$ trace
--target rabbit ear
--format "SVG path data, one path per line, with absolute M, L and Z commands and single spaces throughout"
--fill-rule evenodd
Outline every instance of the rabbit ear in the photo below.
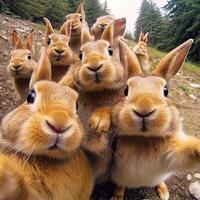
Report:
M 119 37 L 118 39 L 119 51 L 120 59 L 121 63 L 125 68 L 128 73 L 128 78 L 132 76 L 139 76 L 143 75 L 143 73 L 140 66 L 139 62 L 136 55 L 135 54 L 128 46 L 125 42 L 124 42 L 122 37 Z
M 66 21 L 62 26 L 60 29 L 60 34 L 63 34 L 66 35 L 69 39 L 71 35 L 71 21 Z
M 155 70 L 153 71 L 153 75 L 160 76 L 167 80 L 167 81 L 173 77 L 178 71 L 181 67 L 186 58 L 190 48 L 191 48 L 192 45 L 194 40 L 192 39 L 190 39 L 188 40 L 173 50 L 164 57 L 157 66 Z
M 113 32 L 113 24 L 109 24 L 105 29 L 102 34 L 101 39 L 104 40 L 108 41 L 110 44 L 113 44 L 113 35 L 114 37 Z
M 50 82 L 51 78 L 51 65 L 49 59 L 47 55 L 46 49 L 47 48 L 43 47 L 41 49 L 41 54 L 37 67 L 35 67 L 34 71 L 33 71 L 29 86 L 30 90 L 36 82 L 43 80 L 49 80 Z
M 46 41 L 49 35 L 54 33 L 53 27 L 52 26 L 50 22 L 47 18 L 44 18 L 44 21 L 46 25 Z
M 143 40 L 146 44 L 148 42 L 148 38 L 149 32 L 148 32 L 144 35 Z
M 80 3 L 78 8 L 76 12 L 77 13 L 81 14 L 81 15 L 85 20 L 85 14 L 84 9 L 83 5 L 84 7 L 84 3 L 82 0 L 81 3 Z
M 31 33 L 29 33 L 28 37 L 27 35 L 26 48 L 29 49 L 31 51 L 33 51 L 33 46 L 34 34 L 34 30 L 32 30 Z
M 91 36 L 91 35 L 87 29 L 83 28 L 81 38 L 81 43 L 82 45 L 86 43 L 94 40 L 93 36 Z
M 114 29 L 113 27 L 114 34 L 114 38 L 116 38 L 120 36 L 123 36 L 124 33 L 126 28 L 126 19 L 124 18 L 120 18 L 122 19 L 118 19 L 114 21 Z
M 12 44 L 14 49 L 21 49 L 22 47 L 22 42 L 20 37 L 17 32 L 18 31 L 13 30 L 12 37 Z
M 144 34 L 143 31 L 140 31 L 139 40 L 138 38 L 139 43 L 141 41 L 143 41 Z

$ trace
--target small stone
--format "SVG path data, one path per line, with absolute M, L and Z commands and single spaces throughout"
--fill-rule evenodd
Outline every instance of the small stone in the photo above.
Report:
M 198 181 L 195 182 L 190 184 L 189 187 L 189 192 L 198 200 L 200 200 L 200 182 Z
M 186 178 L 188 181 L 192 180 L 192 177 L 189 173 L 186 177 Z
M 194 95 L 189 95 L 193 100 L 197 100 L 198 98 Z
M 191 87 L 199 89 L 200 88 L 200 84 L 190 83 L 189 81 L 189 84 Z
M 195 173 L 194 176 L 196 179 L 200 179 L 200 173 Z

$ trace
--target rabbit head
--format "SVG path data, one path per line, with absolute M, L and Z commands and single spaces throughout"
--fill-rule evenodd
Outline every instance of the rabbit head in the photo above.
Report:
M 12 37 L 12 41 L 13 49 L 11 52 L 11 58 L 9 63 L 7 67 L 7 70 L 9 75 L 14 78 L 30 78 L 34 68 L 36 64 L 33 58 L 33 44 L 34 34 L 32 30 L 32 32 L 28 34 L 27 39 L 25 44 L 23 44 L 21 38 L 18 33 L 14 30 L 13 29 Z
M 147 53 L 147 49 L 148 35 L 149 33 L 144 34 L 141 30 L 137 45 L 134 47 L 134 51 L 135 53 L 141 55 L 145 55 L 145 57 Z
M 74 61 L 74 55 L 72 50 L 69 45 L 71 34 L 71 22 L 69 21 L 64 23 L 60 29 L 59 33 L 55 33 L 50 22 L 47 18 L 44 18 L 44 19 L 46 26 L 46 37 L 47 53 L 50 60 L 51 64 L 57 66 L 57 65 L 62 66 L 71 65 Z
M 83 129 L 76 113 L 76 103 L 78 95 L 75 91 L 69 88 L 50 81 L 51 73 L 51 66 L 45 48 L 43 48 L 41 57 L 38 65 L 34 70 L 30 87 L 32 87 L 27 97 L 27 101 L 10 113 L 5 116 L 2 121 L 2 129 L 1 142 L 9 149 L 27 155 L 27 157 L 34 155 L 45 156 L 53 158 L 61 159 L 65 158 L 75 151 L 79 147 L 83 134 Z
M 181 122 L 178 111 L 169 99 L 168 96 L 168 91 L 167 84 L 170 79 L 176 74 L 182 65 L 194 40 L 190 39 L 172 51 L 163 58 L 155 69 L 150 76 L 143 76 L 145 75 L 135 76 L 133 73 L 133 77 L 128 80 L 127 86 L 124 92 L 125 96 L 123 100 L 114 108 L 113 115 L 113 121 L 119 128 L 121 130 L 119 134 L 123 135 L 132 136 L 157 137 L 164 137 L 174 133 L 181 128 Z
M 82 32 L 83 27 L 84 28 L 87 28 L 88 26 L 88 25 L 85 19 L 84 5 L 84 4 L 82 1 L 79 5 L 78 9 L 77 9 L 76 13 L 73 13 L 66 16 L 66 21 L 71 21 L 71 33 L 72 37 L 81 36 Z
M 105 15 L 107 16 L 103 16 L 99 17 L 95 23 L 91 28 L 91 31 L 95 38 L 96 39 L 100 39 L 102 34 L 106 27 L 107 26 L 116 20 L 116 18 L 114 16 L 110 15 Z
M 79 58 L 80 56 L 80 66 L 76 68 L 75 75 L 75 80 L 77 80 L 78 86 L 82 87 L 82 89 L 89 91 L 97 91 L 105 89 L 116 89 L 122 85 L 125 81 L 125 70 L 118 59 L 118 52 L 113 47 L 113 36 L 117 34 L 118 30 L 122 28 L 118 26 L 118 20 L 116 25 L 117 29 L 115 31 L 115 25 L 111 24 L 107 26 L 102 35 L 101 39 L 96 41 L 92 41 L 92 38 L 83 30 L 82 40 L 82 44 L 80 53 Z M 123 28 L 124 26 L 123 22 L 122 24 Z

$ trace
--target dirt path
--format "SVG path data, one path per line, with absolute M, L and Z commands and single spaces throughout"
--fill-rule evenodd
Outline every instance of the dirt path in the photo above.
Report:
M 30 22 L 16 19 L 12 19 L 2 15 L 0 15 L 0 121 L 4 115 L 15 108 L 19 103 L 16 97 L 16 94 L 7 75 L 6 71 L 6 67 L 8 63 L 9 59 L 9 55 L 11 47 L 11 43 L 10 36 L 13 29 L 15 29 L 20 32 L 25 33 L 29 32 L 30 30 L 35 29 L 36 43 L 36 52 L 40 48 L 41 44 L 44 39 L 44 32 L 41 27 Z M 200 84 L 200 74 L 188 71 L 183 69 L 170 84 L 170 96 L 173 97 L 175 103 L 179 109 L 183 117 L 184 124 L 184 128 L 188 134 L 200 136 L 199 129 L 200 131 L 200 89 L 198 84 Z M 188 189 L 189 182 L 186 178 L 185 174 L 181 175 L 175 175 L 167 182 L 170 190 L 170 199 L 175 200 L 190 200 L 195 199 L 189 194 Z M 154 188 L 142 188 L 144 189 L 130 190 L 126 190 L 126 200 L 158 200 L 157 194 Z M 107 200 L 110 196 L 114 187 L 110 183 L 105 185 L 98 188 L 94 195 L 93 200 Z M 160 59 L 155 56 L 156 55 L 151 55 L 153 63 L 156 59 Z

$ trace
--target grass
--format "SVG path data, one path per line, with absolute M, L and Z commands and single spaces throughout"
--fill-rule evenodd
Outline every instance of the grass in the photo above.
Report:
M 189 88 L 186 84 L 181 84 L 183 85 L 180 85 L 180 87 L 188 96 L 190 91 Z

